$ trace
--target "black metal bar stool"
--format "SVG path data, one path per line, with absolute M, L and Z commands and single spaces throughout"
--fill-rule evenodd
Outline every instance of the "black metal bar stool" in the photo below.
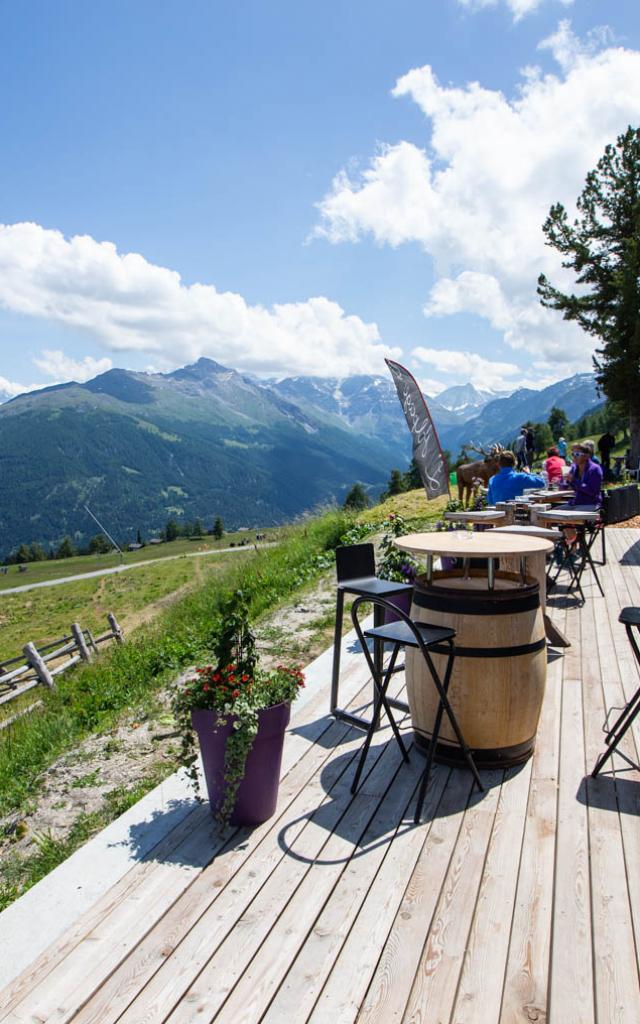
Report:
M 388 599 L 398 595 L 412 592 L 413 585 L 380 579 L 376 576 L 374 546 L 370 543 L 339 547 L 336 550 L 337 593 L 332 676 L 330 700 L 330 713 L 335 717 L 357 727 L 368 729 L 371 723 L 362 717 L 346 711 L 338 707 L 338 698 L 343 615 L 345 593 L 371 599 L 380 597 Z M 382 664 L 384 646 L 382 641 L 376 641 L 374 649 L 374 658 L 378 674 Z M 385 616 L 384 609 L 374 605 L 374 626 L 382 625 Z M 404 702 L 391 700 L 390 703 L 399 710 L 408 711 L 408 705 Z M 392 612 L 399 610 L 392 603 Z
M 592 778 L 596 777 L 615 750 L 631 767 L 640 770 L 640 766 L 627 757 L 624 753 L 616 749 L 640 711 L 640 686 L 636 691 L 624 708 L 611 710 L 621 710 L 621 713 L 612 727 L 606 734 L 605 740 L 607 748 L 598 759 L 592 772 Z M 640 648 L 634 632 L 634 628 L 640 635 L 640 607 L 629 606 L 622 609 L 618 621 L 625 625 L 627 635 L 637 662 L 640 667 Z
M 352 784 L 351 791 L 355 795 L 373 737 L 378 725 L 382 707 L 385 711 L 405 762 L 409 759 L 387 697 L 387 689 L 392 675 L 397 671 L 396 662 L 400 649 L 409 646 L 420 650 L 439 695 L 439 702 L 418 796 L 414 818 L 415 824 L 419 821 L 427 789 L 443 716 L 446 712 L 477 786 L 480 790 L 484 789 L 473 758 L 447 696 L 455 657 L 454 639 L 456 634 L 453 629 L 415 622 L 387 600 L 379 597 L 368 598 L 363 596 L 354 601 L 351 612 L 352 620 L 370 669 L 375 691 L 374 710 Z M 397 621 L 362 631 L 358 615 L 359 606 L 367 600 L 380 607 L 382 612 L 393 611 L 397 613 Z M 388 666 L 383 670 L 375 665 L 367 644 L 367 639 L 393 644 Z M 444 679 L 440 680 L 428 650 L 444 644 L 448 647 L 448 656 Z
M 567 527 L 560 526 L 563 533 L 561 561 L 552 577 L 553 563 L 551 564 L 547 578 L 547 590 L 550 591 L 556 583 L 561 572 L 566 569 L 571 577 L 568 589 L 569 593 L 575 588 L 578 592 L 583 604 L 586 600 L 581 584 L 582 576 L 587 566 L 590 568 L 602 597 L 604 597 L 604 592 L 590 551 L 597 536 L 595 525 L 587 538 L 587 526 L 583 524 L 567 524 Z M 564 535 L 564 530 L 569 528 L 575 530 L 576 536 L 576 546 L 569 542 Z

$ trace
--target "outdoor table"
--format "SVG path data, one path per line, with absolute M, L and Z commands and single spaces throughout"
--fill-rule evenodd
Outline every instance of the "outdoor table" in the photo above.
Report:
M 585 598 L 581 585 L 581 578 L 586 565 L 590 566 L 601 594 L 604 598 L 604 593 L 591 554 L 591 547 L 595 536 L 595 532 L 590 542 L 586 539 L 586 531 L 589 526 L 594 526 L 601 521 L 601 512 L 592 506 L 588 507 L 567 507 L 561 508 L 554 508 L 537 514 L 537 522 L 549 526 L 558 526 L 562 530 L 568 527 L 575 528 L 578 547 L 578 557 L 577 566 L 572 566 L 570 558 L 571 552 L 567 546 L 566 554 L 553 579 L 549 579 L 547 584 L 549 589 L 554 586 L 561 570 L 566 567 L 570 570 L 572 580 L 569 590 L 575 585 L 584 603 Z
M 554 544 L 543 538 L 497 533 L 493 530 L 482 533 L 460 532 L 438 532 L 408 535 L 394 540 L 399 549 L 426 558 L 427 571 L 415 580 L 411 618 L 456 630 L 456 656 L 448 694 L 462 731 L 476 761 L 485 767 L 524 763 L 532 754 L 546 679 L 546 642 L 540 598 L 541 584 L 526 567 L 537 556 L 543 560 Z M 426 751 L 438 711 L 433 687 L 427 678 L 424 662 L 408 649 L 406 657 L 407 694 L 417 746 Z M 462 754 L 452 730 L 443 722 L 435 757 L 455 765 L 462 762 Z M 434 572 L 435 556 L 461 557 L 463 569 Z M 516 558 L 519 573 L 496 570 L 496 559 Z M 471 558 L 488 558 L 487 571 L 468 569 Z M 437 672 L 443 671 L 446 659 L 444 651 L 432 654 Z
M 446 521 L 462 523 L 479 524 L 492 526 L 505 520 L 505 513 L 496 509 L 482 509 L 484 510 L 471 511 L 445 512 L 444 517 Z
M 560 489 L 558 490 L 541 490 L 532 495 L 536 502 L 541 502 L 553 504 L 561 504 L 566 503 L 573 493 L 573 491 L 569 489 Z

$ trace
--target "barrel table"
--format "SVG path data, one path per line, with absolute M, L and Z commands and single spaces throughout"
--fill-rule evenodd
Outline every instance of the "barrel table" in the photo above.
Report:
M 538 581 L 526 571 L 526 557 L 550 551 L 554 545 L 545 538 L 496 533 L 492 530 L 485 533 L 430 533 L 409 535 L 395 539 L 399 549 L 427 559 L 427 572 L 416 579 L 411 614 L 415 620 L 451 627 L 456 630 L 456 659 L 448 695 L 466 740 L 479 766 L 500 767 L 523 763 L 532 755 L 546 681 L 546 642 Z M 417 747 L 427 750 L 439 700 L 421 653 L 408 648 L 405 656 L 407 692 Z M 462 754 L 445 715 L 436 752 L 436 759 L 454 764 L 464 763 Z M 433 566 L 435 555 L 462 558 L 463 569 L 435 572 Z M 506 572 L 495 569 L 497 560 L 507 557 L 518 558 L 520 572 Z M 472 558 L 488 558 L 488 571 L 466 568 Z M 446 651 L 433 654 L 436 671 L 444 673 Z

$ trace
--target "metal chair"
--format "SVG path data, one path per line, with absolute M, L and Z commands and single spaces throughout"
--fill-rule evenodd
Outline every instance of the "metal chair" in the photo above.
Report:
M 577 523 L 573 524 L 561 525 L 562 539 L 559 545 L 560 556 L 559 563 L 555 567 L 552 560 L 547 573 L 547 592 L 551 591 L 556 584 L 562 570 L 568 571 L 570 578 L 567 593 L 571 592 L 575 587 L 583 604 L 587 601 L 580 583 L 585 569 L 589 567 L 602 597 L 604 593 L 591 552 L 593 545 L 600 530 L 600 523 L 594 524 L 591 528 L 587 524 Z M 575 531 L 575 542 L 568 541 L 565 534 L 566 528 Z M 603 558 L 605 558 L 604 541 L 604 533 L 602 533 L 603 543 Z
M 342 633 L 345 593 L 371 599 L 380 597 L 386 599 L 413 592 L 413 585 L 380 579 L 376 576 L 374 548 L 372 543 L 356 544 L 336 548 L 337 591 L 333 659 L 330 701 L 330 713 L 335 717 L 359 728 L 368 729 L 371 723 L 362 717 L 338 707 L 338 698 Z M 378 672 L 382 663 L 383 651 L 383 642 L 376 642 L 374 652 L 375 662 Z M 374 626 L 381 626 L 384 620 L 384 610 L 374 605 Z M 408 711 L 408 706 L 405 702 L 391 701 L 392 705 L 401 711 Z M 398 612 L 396 606 L 392 604 L 392 612 Z
M 597 760 L 591 775 L 595 779 L 606 762 L 611 756 L 615 750 L 631 767 L 640 770 L 640 766 L 627 757 L 624 753 L 616 749 L 640 711 L 640 686 L 636 691 L 622 711 L 613 726 L 606 734 L 605 740 L 607 748 Z M 640 648 L 634 632 L 634 627 L 640 635 L 640 607 L 629 606 L 622 609 L 618 621 L 625 625 L 627 635 L 637 662 L 640 667 Z M 621 710 L 616 708 L 611 710 Z
M 455 631 L 449 628 L 416 622 L 383 598 L 357 597 L 353 604 L 351 612 L 353 624 L 366 658 L 373 679 L 375 695 L 373 714 L 351 787 L 352 794 L 356 793 L 373 736 L 378 726 L 381 710 L 385 710 L 395 737 L 406 762 L 409 758 L 391 710 L 387 689 L 392 675 L 397 671 L 396 660 L 401 648 L 412 647 L 420 650 L 439 695 L 439 701 L 418 796 L 414 818 L 415 823 L 419 822 L 427 789 L 443 716 L 446 713 L 478 788 L 484 790 L 472 755 L 447 696 L 455 657 Z M 397 611 L 397 621 L 363 630 L 359 620 L 358 609 L 368 599 L 384 611 Z M 388 664 L 384 670 L 377 667 L 367 645 L 367 639 L 393 644 Z M 444 679 L 440 680 L 429 652 L 433 650 L 442 653 L 448 653 Z

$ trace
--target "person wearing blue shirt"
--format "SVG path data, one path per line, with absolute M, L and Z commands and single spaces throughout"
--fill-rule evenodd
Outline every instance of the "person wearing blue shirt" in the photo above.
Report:
M 499 501 L 509 501 L 523 494 L 524 490 L 528 488 L 545 488 L 545 480 L 541 477 L 526 471 L 520 472 L 515 469 L 516 461 L 515 455 L 509 451 L 503 451 L 499 457 L 500 470 L 489 481 L 487 498 L 488 504 L 492 505 Z

